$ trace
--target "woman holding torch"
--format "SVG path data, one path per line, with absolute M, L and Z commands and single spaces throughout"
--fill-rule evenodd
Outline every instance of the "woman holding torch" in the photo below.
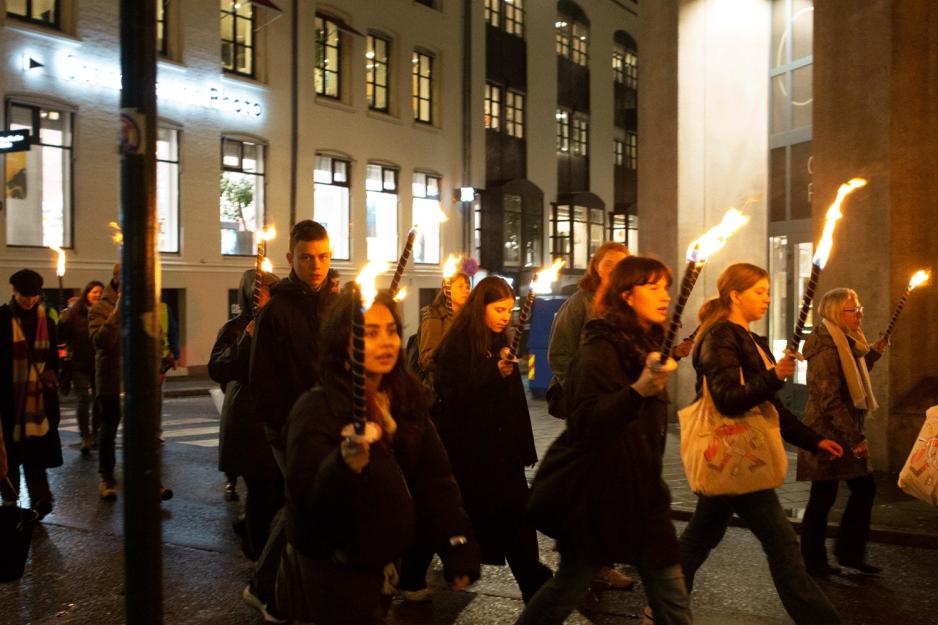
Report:
M 425 528 L 436 550 L 443 555 L 445 576 L 455 589 L 461 589 L 479 577 L 479 555 L 447 457 L 427 410 L 424 388 L 404 366 L 401 347 L 402 324 L 396 304 L 386 293 L 380 293 L 364 313 L 364 389 L 367 406 L 364 433 L 356 434 L 350 419 L 353 413 L 353 376 L 349 369 L 353 318 L 360 301 L 357 292 L 344 292 L 327 316 L 322 332 L 320 385 L 302 395 L 292 409 L 285 428 L 288 545 L 282 559 L 277 586 L 277 605 L 295 619 L 340 625 L 376 625 L 384 623 L 397 574 L 395 564 L 414 539 L 415 528 Z
M 762 268 L 746 263 L 737 263 L 726 268 L 717 280 L 718 296 L 706 301 L 699 311 L 700 328 L 693 356 L 699 394 L 705 379 L 716 408 L 725 416 L 741 415 L 766 401 L 772 402 L 779 413 L 782 438 L 812 454 L 823 452 L 834 459 L 844 454 L 841 446 L 801 423 L 798 418 L 783 406 L 776 394 L 795 370 L 794 358 L 789 354 L 776 363 L 765 339 L 752 333 L 749 326 L 763 317 L 770 303 L 768 273 Z M 692 590 L 695 574 L 721 540 L 734 513 L 740 517 L 761 542 L 779 596 L 787 612 L 798 625 L 825 625 L 842 623 L 839 615 L 821 590 L 808 575 L 799 553 L 796 535 L 782 508 L 774 488 L 740 495 L 698 496 L 697 508 L 681 537 L 681 559 L 688 590 Z
M 448 285 L 444 284 L 434 301 L 428 306 L 421 310 L 421 316 L 418 332 L 418 345 L 419 357 L 417 374 L 423 379 L 427 379 L 432 375 L 433 365 L 433 357 L 444 336 L 469 296 L 471 286 L 469 275 L 458 271 L 450 278 L 443 278 L 449 281 Z
M 818 307 L 821 320 L 804 344 L 803 353 L 807 361 L 807 383 L 809 395 L 803 422 L 825 436 L 840 442 L 848 452 L 839 458 L 830 458 L 799 452 L 796 479 L 811 482 L 811 494 L 805 511 L 800 548 L 808 572 L 817 576 L 825 576 L 840 571 L 828 564 L 825 543 L 828 514 L 836 498 L 839 482 L 846 481 L 850 496 L 841 521 L 834 552 L 840 564 L 871 574 L 880 572 L 880 568 L 865 562 L 865 552 L 875 491 L 875 485 L 868 462 L 869 448 L 863 432 L 864 416 L 877 407 L 868 372 L 888 346 L 885 337 L 870 345 L 861 328 L 863 308 L 855 291 L 847 288 L 838 288 L 825 293 Z
M 89 334 L 88 319 L 90 310 L 101 297 L 104 287 L 103 283 L 95 280 L 88 283 L 84 288 L 78 300 L 64 311 L 58 326 L 60 340 L 66 344 L 71 358 L 72 382 L 78 401 L 76 413 L 81 437 L 80 451 L 82 455 L 89 455 L 96 442 L 100 418 L 98 406 L 94 401 L 95 351 Z

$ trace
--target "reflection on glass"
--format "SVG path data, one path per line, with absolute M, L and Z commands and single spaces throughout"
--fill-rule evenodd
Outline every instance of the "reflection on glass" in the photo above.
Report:
M 366 195 L 366 237 L 367 257 L 368 261 L 379 260 L 392 262 L 397 260 L 398 246 L 397 215 L 397 195 L 393 193 L 386 193 L 374 191 L 368 191 Z
M 812 267 L 813 247 L 813 243 L 811 241 L 798 243 L 797 248 L 797 271 L 798 279 L 796 282 L 795 302 L 800 306 L 806 285 L 810 277 Z M 806 377 L 807 365 L 806 361 L 797 361 L 794 379 L 795 384 L 806 385 Z M 808 315 L 803 336 L 809 335 L 813 329 L 813 306 Z M 802 346 L 798 346 L 800 351 Z
M 812 66 L 810 64 L 791 72 L 792 90 L 792 127 L 795 128 L 810 126 L 812 121 Z
M 788 275 L 788 238 L 784 236 L 777 236 L 769 238 L 769 266 L 771 298 L 769 321 L 769 338 L 773 353 L 776 359 L 783 357 L 787 342 L 789 321 L 787 293 Z
M 314 207 L 313 219 L 325 227 L 329 235 L 329 239 L 332 250 L 332 258 L 338 260 L 347 260 L 350 256 L 349 233 L 349 187 L 317 182 L 314 185 Z
M 521 264 L 522 226 L 522 198 L 517 195 L 506 194 L 503 199 L 504 225 L 503 235 L 504 239 L 503 264 L 507 266 L 516 267 Z
M 813 0 L 792 0 L 791 45 L 791 59 L 795 61 L 811 55 L 813 51 L 813 21 L 814 15 Z

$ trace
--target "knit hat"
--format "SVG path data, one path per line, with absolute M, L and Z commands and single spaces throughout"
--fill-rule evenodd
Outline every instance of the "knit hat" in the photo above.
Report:
M 16 272 L 10 277 L 9 282 L 18 293 L 25 296 L 36 296 L 41 294 L 43 283 L 43 279 L 40 274 L 30 269 L 23 269 Z

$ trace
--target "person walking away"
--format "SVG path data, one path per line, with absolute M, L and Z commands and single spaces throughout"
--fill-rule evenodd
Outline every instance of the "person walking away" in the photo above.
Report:
M 331 312 L 323 329 L 320 384 L 302 395 L 293 408 L 286 427 L 287 524 L 289 540 L 277 582 L 278 602 L 292 618 L 332 625 L 377 625 L 385 622 L 396 569 L 394 564 L 421 530 L 444 558 L 444 576 L 456 591 L 479 578 L 479 552 L 445 453 L 428 413 L 425 390 L 405 366 L 401 344 L 402 323 L 396 303 L 383 291 L 364 315 L 364 374 L 368 411 L 364 435 L 356 435 L 351 423 L 353 378 L 348 368 L 353 312 L 359 302 L 352 292 L 345 292 Z
M 95 351 L 89 335 L 88 318 L 90 310 L 100 298 L 104 287 L 103 282 L 91 281 L 83 289 L 80 296 L 63 314 L 59 324 L 59 338 L 67 347 L 71 362 L 72 374 L 72 385 L 78 401 L 76 413 L 81 438 L 80 451 L 83 456 L 88 456 L 95 445 L 100 423 L 100 415 L 98 406 L 94 399 L 94 365 Z
M 58 397 L 58 363 L 56 325 L 47 314 L 45 305 L 40 303 L 43 279 L 36 271 L 24 268 L 14 273 L 9 279 L 13 292 L 11 300 L 0 307 L 0 420 L 7 453 L 4 470 L 18 495 L 20 485 L 20 466 L 24 475 L 32 509 L 43 519 L 53 510 L 53 496 L 48 482 L 47 469 L 61 466 L 63 462 L 58 427 L 60 419 Z
M 572 509 L 557 540 L 561 564 L 555 576 L 536 593 L 518 620 L 519 625 L 560 625 L 579 603 L 602 567 L 611 560 L 636 564 L 656 623 L 672 625 L 692 623 L 688 596 L 681 571 L 678 541 L 671 517 L 669 488 L 662 478 L 662 462 L 667 430 L 667 379 L 677 366 L 670 358 L 662 367 L 656 350 L 661 345 L 668 316 L 670 270 L 657 260 L 633 255 L 617 263 L 596 306 L 596 317 L 585 324 L 581 345 L 566 370 L 565 391 L 568 413 L 567 428 L 555 444 L 577 449 L 589 466 L 582 483 L 569 486 L 580 494 L 577 501 L 562 502 Z
M 865 556 L 876 485 L 869 465 L 869 446 L 863 431 L 865 415 L 878 407 L 868 373 L 888 346 L 885 337 L 870 345 L 862 330 L 863 308 L 855 291 L 848 288 L 839 288 L 826 292 L 818 307 L 821 321 L 806 340 L 803 351 L 807 364 L 808 401 L 803 422 L 826 437 L 838 441 L 847 451 L 841 458 L 829 458 L 798 451 L 797 480 L 811 482 L 811 490 L 802 525 L 801 551 L 808 573 L 823 577 L 840 571 L 829 565 L 825 545 L 828 514 L 836 499 L 839 482 L 844 480 L 851 492 L 841 520 L 834 551 L 839 564 L 869 574 L 878 574 L 882 569 L 867 562 Z
M 812 453 L 840 457 L 844 451 L 837 442 L 825 438 L 801 422 L 778 400 L 777 393 L 795 370 L 794 357 L 787 355 L 776 363 L 765 338 L 752 333 L 749 326 L 763 317 L 770 303 L 769 275 L 764 269 L 748 263 L 737 263 L 726 268 L 717 280 L 718 296 L 705 302 L 698 314 L 701 327 L 694 350 L 693 361 L 697 374 L 697 391 L 699 395 L 705 379 L 716 408 L 725 416 L 740 415 L 766 401 L 772 402 L 779 413 L 781 435 L 786 441 Z M 797 538 L 773 488 L 740 495 L 724 496 L 698 495 L 697 506 L 680 539 L 681 559 L 688 590 L 692 590 L 696 572 L 723 537 L 733 513 L 737 514 L 759 540 L 766 554 L 774 584 L 785 609 L 797 625 L 829 625 L 843 622 L 834 607 L 808 574 L 799 552 Z
M 208 369 L 210 377 L 224 388 L 225 398 L 221 413 L 219 444 L 219 470 L 228 475 L 243 476 L 247 490 L 242 531 L 242 548 L 251 560 L 257 560 L 267 540 L 271 521 L 283 503 L 283 484 L 270 447 L 266 442 L 262 420 L 248 384 L 251 345 L 255 327 L 255 310 L 254 306 L 255 270 L 250 268 L 243 273 L 238 294 L 240 314 L 222 325 L 211 353 Z M 268 303 L 270 287 L 278 281 L 273 273 L 262 272 L 259 278 L 257 305 L 259 311 Z

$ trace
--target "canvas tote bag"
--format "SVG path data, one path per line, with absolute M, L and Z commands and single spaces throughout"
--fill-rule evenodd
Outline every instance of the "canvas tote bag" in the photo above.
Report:
M 925 421 L 917 437 L 899 477 L 898 484 L 903 491 L 934 506 L 938 506 L 938 406 L 932 406 L 926 413 Z

